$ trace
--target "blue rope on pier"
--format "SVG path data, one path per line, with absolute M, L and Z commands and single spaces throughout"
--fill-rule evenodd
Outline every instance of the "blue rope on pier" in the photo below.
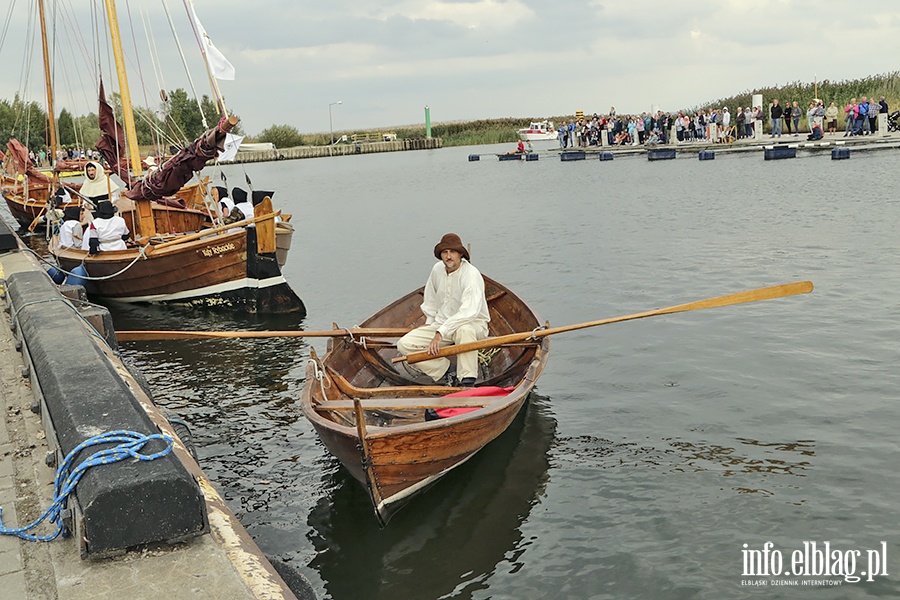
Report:
M 57 470 L 54 487 L 54 500 L 50 507 L 37 519 L 28 526 L 17 528 L 8 528 L 2 525 L 2 508 L 0 508 L 0 535 L 13 535 L 25 540 L 34 541 L 50 541 L 56 538 L 63 530 L 61 515 L 68 497 L 84 474 L 90 467 L 122 461 L 130 457 L 143 461 L 149 461 L 165 456 L 173 450 L 173 439 L 165 434 L 146 435 L 126 430 L 116 430 L 96 436 L 84 441 L 71 451 Z M 118 446 L 97 451 L 69 472 L 76 455 L 87 447 L 118 442 Z M 166 445 L 165 449 L 152 454 L 141 454 L 140 450 L 149 442 L 155 439 L 162 440 Z M 46 520 L 56 524 L 56 531 L 46 535 L 36 535 L 29 532 Z

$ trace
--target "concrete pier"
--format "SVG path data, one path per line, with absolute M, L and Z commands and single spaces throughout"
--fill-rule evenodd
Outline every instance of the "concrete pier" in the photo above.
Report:
M 278 149 L 270 151 L 254 152 L 238 152 L 234 162 L 247 163 L 306 158 L 320 158 L 324 157 L 415 150 L 437 149 L 442 147 L 442 140 L 438 138 L 426 138 L 424 139 L 409 139 L 389 141 L 378 141 L 341 143 L 328 146 L 308 146 Z
M 878 135 L 844 137 L 843 133 L 827 134 L 820 140 L 811 141 L 806 139 L 807 133 L 798 136 L 786 135 L 776 138 L 765 135 L 761 139 L 745 138 L 725 143 L 720 142 L 714 143 L 705 140 L 654 145 L 594 146 L 562 149 L 554 148 L 546 151 L 553 155 L 559 155 L 560 160 L 566 160 L 563 155 L 575 151 L 585 152 L 587 160 L 597 159 L 610 160 L 602 157 L 610 153 L 616 157 L 625 156 L 641 156 L 665 149 L 673 150 L 679 155 L 689 155 L 694 159 L 700 151 L 713 151 L 717 154 L 736 154 L 755 155 L 762 159 L 773 150 L 791 148 L 797 150 L 797 156 L 831 153 L 834 148 L 845 148 L 865 152 L 900 148 L 900 133 L 892 132 L 882 136 Z
M 295 593 L 287 586 L 228 507 L 153 402 L 113 349 L 99 340 L 100 359 L 121 378 L 123 389 L 132 400 L 122 400 L 147 418 L 151 428 L 175 439 L 172 456 L 199 488 L 208 518 L 208 529 L 174 543 L 167 541 L 143 544 L 121 550 L 114 556 L 85 560 L 84 540 L 78 535 L 46 542 L 26 541 L 0 534 L 0 597 L 21 600 L 135 600 L 165 598 L 199 598 L 292 600 L 314 598 L 308 586 Z M 30 293 L 35 287 L 30 280 L 37 275 L 43 276 L 40 264 L 19 245 L 19 249 L 0 251 L 0 305 L 10 312 L 0 313 L 0 505 L 5 527 L 20 527 L 33 522 L 52 502 L 54 470 L 44 462 L 59 444 L 59 433 L 50 429 L 64 426 L 64 419 L 48 424 L 47 404 L 37 397 L 33 375 L 23 352 L 28 350 L 21 337 L 27 333 L 12 323 L 8 278 L 27 281 Z M 76 364 L 84 358 L 71 352 L 62 344 L 45 359 L 59 365 Z M 77 312 L 80 303 L 59 297 L 46 304 Z M 101 470 L 111 469 L 116 465 L 100 465 L 95 478 L 106 477 Z M 54 529 L 43 524 L 36 533 L 47 534 Z

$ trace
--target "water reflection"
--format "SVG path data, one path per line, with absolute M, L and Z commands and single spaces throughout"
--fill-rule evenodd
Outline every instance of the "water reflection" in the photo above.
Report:
M 333 489 L 320 499 L 309 515 L 310 540 L 318 552 L 310 566 L 318 571 L 330 596 L 335 599 L 382 598 L 471 598 L 475 591 L 488 588 L 488 578 L 505 562 L 511 571 L 521 567 L 520 558 L 531 542 L 523 538 L 521 526 L 541 499 L 548 479 L 549 451 L 554 442 L 557 423 L 548 410 L 548 399 L 532 394 L 528 403 L 507 431 L 469 461 L 441 480 L 435 487 L 415 499 L 383 529 L 379 528 L 364 490 L 342 470 L 332 479 Z
M 307 343 L 302 338 L 270 338 L 266 339 L 230 339 L 184 340 L 123 343 L 121 350 L 124 357 L 140 369 L 149 382 L 157 404 L 175 412 L 189 423 L 202 467 L 221 490 L 232 509 L 240 515 L 265 511 L 282 489 L 292 487 L 300 458 L 292 440 L 303 435 L 307 427 L 295 403 L 302 387 L 305 363 L 309 353 Z M 303 322 L 292 315 L 264 316 L 228 314 L 169 306 L 141 306 L 110 304 L 116 329 L 168 329 L 175 328 L 225 331 L 243 329 L 298 329 Z
M 736 438 L 734 447 L 701 440 L 688 440 L 680 438 L 666 438 L 664 448 L 628 442 L 617 443 L 594 436 L 579 436 L 561 439 L 553 453 L 554 459 L 573 464 L 588 464 L 599 469 L 641 465 L 650 466 L 672 472 L 694 472 L 713 471 L 727 477 L 742 474 L 771 474 L 804 477 L 812 465 L 809 458 L 815 456 L 814 440 L 801 440 L 782 442 L 766 442 L 745 438 Z

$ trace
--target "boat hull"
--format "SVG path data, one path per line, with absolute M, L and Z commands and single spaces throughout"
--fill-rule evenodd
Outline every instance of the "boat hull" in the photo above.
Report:
M 47 205 L 47 199 L 48 191 L 46 186 L 32 186 L 29 190 L 29 195 L 28 199 L 23 198 L 20 192 L 17 192 L 7 188 L 2 189 L 2 194 L 12 217 L 24 228 L 29 227 L 35 220 L 44 213 Z
M 533 141 L 556 140 L 558 135 L 556 131 L 534 130 L 519 130 L 519 137 L 525 141 Z
M 533 141 L 556 140 L 558 134 L 551 121 L 533 121 L 529 126 L 518 130 L 519 137 L 525 141 Z
M 336 339 L 321 362 L 314 356 L 308 367 L 301 407 L 325 446 L 368 491 L 377 518 L 383 526 L 398 509 L 470 458 L 506 430 L 524 405 L 546 362 L 549 350 L 549 338 L 530 343 L 501 349 L 482 366 L 478 385 L 506 391 L 497 396 L 443 397 L 456 390 L 418 379 L 402 368 L 394 370 L 390 359 L 397 354 L 392 345 L 363 343 L 346 338 Z M 491 317 L 490 336 L 532 330 L 541 324 L 533 312 L 507 289 L 485 277 Z M 361 327 L 415 327 L 424 320 L 419 307 L 423 298 L 421 289 L 402 298 L 362 323 Z M 425 421 L 425 407 L 452 407 L 461 405 L 472 407 L 472 411 L 447 418 Z M 357 415 L 361 412 L 364 418 L 362 427 Z
M 83 282 L 88 294 L 106 300 L 131 303 L 175 303 L 231 309 L 251 313 L 306 313 L 303 303 L 286 282 L 278 266 L 275 255 L 257 252 L 255 229 L 241 229 L 235 232 L 218 235 L 142 254 L 140 249 L 102 252 L 93 256 L 82 250 L 54 248 L 53 252 L 62 268 L 69 272 L 82 264 L 90 277 L 107 279 L 88 279 Z
M 413 498 L 428 489 L 455 468 L 463 464 L 508 428 L 523 406 L 531 390 L 531 385 L 518 391 L 501 407 L 488 414 L 472 414 L 466 421 L 478 420 L 477 426 L 461 422 L 444 421 L 436 425 L 423 424 L 419 430 L 396 434 L 370 427 L 366 440 L 371 456 L 371 476 L 365 467 L 359 449 L 359 440 L 355 429 L 328 427 L 314 424 L 317 433 L 329 452 L 338 458 L 354 478 L 369 490 L 376 516 L 380 524 L 386 525 L 392 516 Z M 372 495 L 374 486 L 378 491 L 378 498 Z M 398 459 L 398 455 L 408 455 L 407 459 Z

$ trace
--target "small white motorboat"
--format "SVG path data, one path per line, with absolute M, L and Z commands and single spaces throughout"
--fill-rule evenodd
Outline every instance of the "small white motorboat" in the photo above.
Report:
M 547 120 L 533 122 L 526 128 L 519 129 L 518 133 L 521 139 L 526 141 L 549 140 L 553 140 L 557 139 L 557 132 L 552 122 Z

